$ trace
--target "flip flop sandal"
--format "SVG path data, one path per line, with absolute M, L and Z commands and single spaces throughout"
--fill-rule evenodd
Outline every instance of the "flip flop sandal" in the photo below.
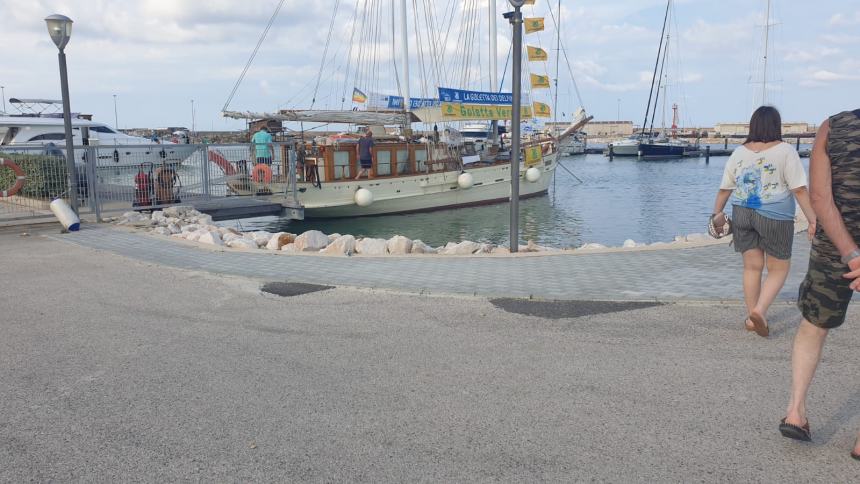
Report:
M 851 454 L 850 454 L 853 459 L 860 461 L 860 454 L 858 454 L 852 451 Z M 855 444 L 855 448 L 857 444 L 857 442 L 856 441 Z
M 769 334 L 769 329 L 766 322 L 761 316 L 751 313 L 750 313 L 748 318 L 753 324 L 754 329 L 755 333 L 762 337 L 767 337 Z
M 808 442 L 812 441 L 810 432 L 809 421 L 802 427 L 787 423 L 785 418 L 783 418 L 779 426 L 779 430 L 783 437 Z
M 744 322 L 744 327 L 746 331 L 753 332 L 755 331 L 754 324 L 747 318 Z

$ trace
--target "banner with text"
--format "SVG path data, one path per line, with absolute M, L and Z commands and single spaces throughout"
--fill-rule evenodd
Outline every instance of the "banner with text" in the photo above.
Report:
M 485 104 L 470 104 L 455 102 L 448 102 L 442 101 L 441 109 L 443 118 L 447 120 L 508 120 L 512 119 L 513 110 L 511 105 Z M 528 119 L 532 117 L 532 109 L 530 105 L 524 104 L 521 108 L 521 118 Z
M 394 110 L 396 111 L 403 110 L 403 98 L 404 97 L 370 92 L 368 96 L 356 88 L 354 88 L 353 99 L 354 102 L 366 104 L 366 108 L 370 110 Z M 437 99 L 423 98 L 410 98 L 410 110 L 426 107 L 440 106 L 440 101 Z
M 439 87 L 439 98 L 441 102 L 467 103 L 472 104 L 503 105 L 512 105 L 513 101 L 512 93 L 487 92 L 471 91 L 447 88 Z

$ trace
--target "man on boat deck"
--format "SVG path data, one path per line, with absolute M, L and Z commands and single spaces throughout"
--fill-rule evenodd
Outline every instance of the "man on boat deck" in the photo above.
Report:
M 360 164 L 360 170 L 355 179 L 358 180 L 362 175 L 366 175 L 368 178 L 372 178 L 370 171 L 372 167 L 372 149 L 374 145 L 372 130 L 368 127 L 364 137 L 360 138 L 357 145 L 357 152 Z
M 273 141 L 272 135 L 269 132 L 267 127 L 264 126 L 257 132 L 253 136 L 251 140 L 257 163 L 262 163 L 268 165 L 272 165 Z

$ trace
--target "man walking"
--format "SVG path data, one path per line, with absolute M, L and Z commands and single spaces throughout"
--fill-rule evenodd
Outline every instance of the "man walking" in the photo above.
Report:
M 840 326 L 844 321 L 847 309 L 854 291 L 860 291 L 860 249 L 857 243 L 860 239 L 860 187 L 856 184 L 860 176 L 860 109 L 837 114 L 823 123 L 816 136 L 810 164 L 810 193 L 819 228 L 812 243 L 808 272 L 800 288 L 798 302 L 803 318 L 794 341 L 792 360 L 792 391 L 787 413 L 779 428 L 783 436 L 804 441 L 811 440 L 806 404 L 807 393 L 821 356 L 823 346 L 829 330 Z M 860 461 L 860 434 L 850 455 Z
M 372 130 L 368 126 L 364 137 L 360 138 L 357 145 L 357 152 L 360 164 L 360 170 L 355 179 L 360 179 L 362 175 L 366 175 L 368 178 L 372 178 L 370 171 L 372 168 L 372 149 L 374 145 Z

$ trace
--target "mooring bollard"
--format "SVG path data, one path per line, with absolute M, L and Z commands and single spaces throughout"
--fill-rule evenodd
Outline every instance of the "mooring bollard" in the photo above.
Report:
M 711 151 L 711 146 L 709 145 L 707 145 L 705 151 L 706 164 L 709 164 L 709 162 Z
M 727 138 L 724 138 L 724 150 L 727 150 L 728 145 L 728 141 Z
M 613 161 L 614 155 L 614 148 L 613 144 L 609 144 L 609 160 L 612 161 Z
M 798 150 L 799 152 L 800 146 L 800 139 L 798 136 L 796 139 L 796 150 Z

